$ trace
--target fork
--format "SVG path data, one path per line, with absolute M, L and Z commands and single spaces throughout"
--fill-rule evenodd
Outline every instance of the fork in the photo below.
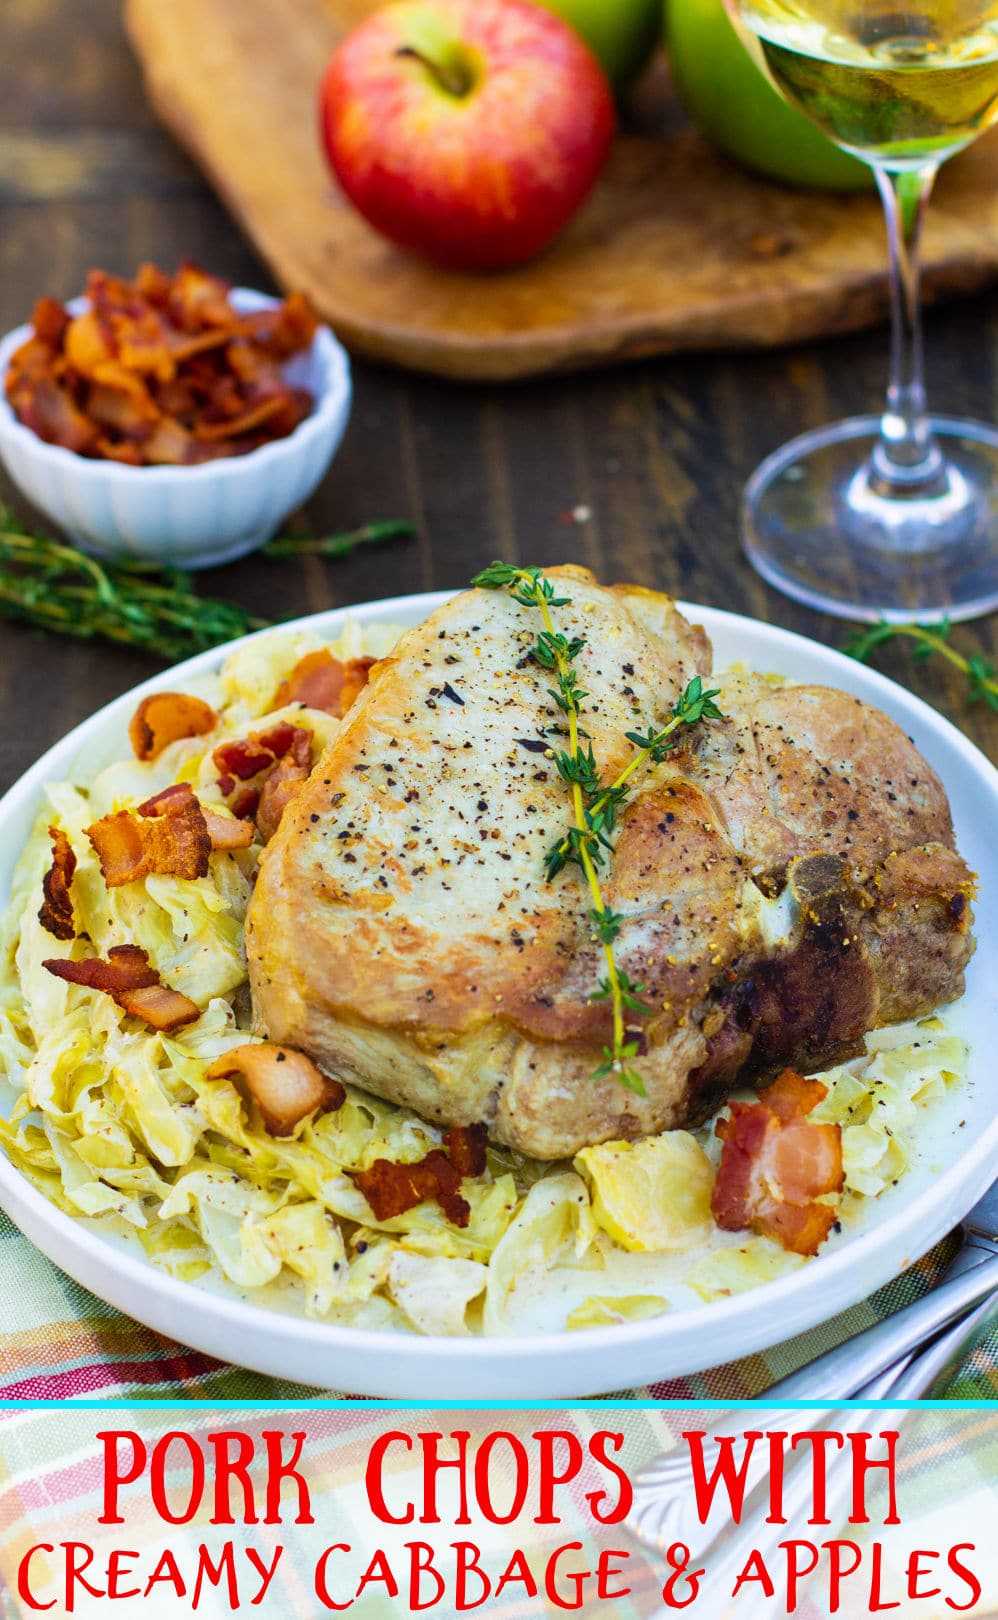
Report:
M 718 1620 L 730 1602 L 732 1584 L 750 1551 L 756 1549 L 767 1564 L 811 1498 L 812 1476 L 808 1467 L 793 1467 L 783 1491 L 783 1516 L 789 1524 L 772 1526 L 765 1521 L 769 1493 L 759 1488 L 769 1473 L 766 1453 L 755 1453 L 748 1475 L 746 1498 L 751 1505 L 737 1530 L 731 1530 L 727 1512 L 721 1509 L 702 1523 L 689 1506 L 694 1494 L 688 1453 L 663 1458 L 639 1475 L 635 1485 L 635 1506 L 626 1522 L 634 1534 L 662 1555 L 674 1540 L 688 1544 L 691 1564 L 715 1553 L 720 1554 L 701 1591 L 700 1611 L 706 1620 Z M 994 1293 L 964 1319 L 953 1325 L 922 1353 L 900 1367 L 889 1367 L 857 1393 L 862 1401 L 907 1401 L 938 1393 L 962 1361 L 968 1348 L 998 1319 L 998 1293 Z M 832 1460 L 826 1475 L 826 1515 L 835 1526 L 852 1484 L 852 1473 L 841 1452 Z M 854 1408 L 835 1417 L 839 1433 L 863 1430 L 878 1414 L 876 1409 Z M 768 1620 L 786 1611 L 766 1603 L 755 1609 L 756 1620 Z M 808 1414 L 816 1428 L 831 1414 L 826 1411 Z M 788 1414 L 777 1413 L 769 1422 L 775 1429 Z M 722 1521 L 717 1529 L 711 1528 L 714 1519 Z
M 786 1528 L 765 1525 L 766 1493 L 759 1489 L 769 1472 L 767 1451 L 754 1451 L 747 1472 L 745 1498 L 751 1505 L 738 1530 L 732 1532 L 725 1499 L 702 1523 L 696 1509 L 689 1452 L 665 1456 L 638 1475 L 628 1528 L 647 1545 L 662 1553 L 674 1542 L 683 1541 L 691 1550 L 691 1561 L 718 1550 L 720 1558 L 704 1590 L 705 1620 L 712 1620 L 711 1593 L 720 1594 L 736 1573 L 735 1560 L 756 1547 L 766 1556 L 786 1533 Z M 918 1353 L 912 1354 L 910 1336 L 890 1340 L 907 1346 L 900 1359 L 880 1369 L 863 1384 L 848 1391 L 862 1401 L 908 1401 L 938 1394 L 959 1366 L 970 1345 L 998 1319 L 998 1280 L 992 1275 L 990 1291 L 971 1312 L 952 1323 Z M 811 1483 L 810 1470 L 792 1466 L 784 1492 L 785 1514 L 792 1524 L 795 1511 L 807 1502 Z M 850 1482 L 849 1470 L 829 1468 L 828 1513 L 833 1518 Z M 966 1219 L 972 1235 L 978 1222 L 992 1226 L 991 1214 L 996 1213 L 995 1187 Z M 845 1415 L 838 1411 L 835 1426 L 846 1431 L 865 1426 L 876 1412 L 852 1409 Z M 774 1390 L 789 1399 L 796 1377 L 782 1381 L 764 1394 L 768 1405 Z M 808 1412 L 808 1427 L 821 1427 L 835 1408 Z M 768 1413 L 768 1427 L 779 1430 L 796 1413 Z M 959 1270 L 959 1260 L 976 1247 L 973 1234 L 950 1269 L 959 1278 L 968 1274 Z M 975 1272 L 993 1273 L 992 1263 L 963 1261 Z M 811 1374 L 837 1355 L 834 1351 L 804 1369 Z M 989 1237 L 980 1244 L 990 1255 L 996 1247 Z M 883 1354 L 864 1352 L 867 1365 Z M 772 1612 L 767 1605 L 759 1620 Z
M 998 1320 L 998 1289 L 967 1315 L 960 1319 L 903 1367 L 891 1369 L 895 1376 L 884 1398 L 894 1402 L 936 1397 L 945 1393 L 953 1376 L 959 1369 L 968 1351 Z M 867 1388 L 857 1392 L 862 1399 L 870 1398 Z
M 726 1496 L 703 1524 L 696 1512 L 688 1452 L 663 1458 L 639 1475 L 635 1483 L 635 1505 L 626 1521 L 627 1527 L 648 1546 L 663 1555 L 674 1542 L 682 1542 L 689 1548 L 691 1565 L 710 1558 L 709 1573 L 702 1581 L 697 1610 L 704 1620 L 717 1620 L 730 1607 L 733 1584 L 752 1550 L 758 1550 L 766 1564 L 810 1503 L 814 1483 L 811 1468 L 790 1462 L 782 1492 L 784 1525 L 770 1525 L 766 1521 L 770 1497 L 764 1483 L 768 1476 L 768 1450 L 754 1451 L 745 1494 L 747 1509 L 734 1529 Z M 834 1467 L 829 1465 L 826 1482 L 826 1515 L 833 1521 L 851 1485 L 851 1470 Z M 844 1434 L 865 1429 L 877 1415 L 875 1409 L 853 1409 L 836 1415 L 836 1429 Z M 897 1375 L 893 1368 L 871 1383 L 863 1398 L 871 1401 L 883 1399 Z M 777 1429 L 797 1413 L 770 1414 L 767 1426 Z M 808 1412 L 808 1426 L 819 1426 L 832 1412 Z M 777 1612 L 767 1606 L 752 1609 L 756 1620 Z
M 639 1475 L 635 1483 L 635 1504 L 626 1522 L 632 1533 L 663 1556 L 674 1541 L 687 1544 L 691 1564 L 711 1558 L 698 1600 L 703 1620 L 718 1620 L 730 1604 L 732 1586 L 751 1551 L 756 1550 L 767 1565 L 810 1502 L 814 1482 L 811 1469 L 792 1461 L 782 1491 L 782 1525 L 767 1523 L 768 1494 L 764 1483 L 769 1473 L 767 1451 L 754 1451 L 747 1475 L 745 1499 L 749 1506 L 737 1528 L 732 1529 L 725 1497 L 704 1522 L 696 1514 L 689 1452 L 666 1457 Z M 900 1371 L 892 1366 L 859 1391 L 862 1401 L 914 1400 L 938 1387 L 979 1332 L 998 1316 L 998 1296 L 993 1296 Z M 841 1452 L 831 1462 L 826 1473 L 826 1516 L 834 1527 L 852 1484 L 852 1472 Z M 836 1429 L 843 1434 L 865 1430 L 878 1415 L 876 1408 L 856 1407 L 836 1414 Z M 764 1602 L 755 1609 L 756 1620 L 767 1620 L 786 1611 Z M 833 1414 L 830 1410 L 809 1412 L 809 1427 L 819 1427 Z M 779 1428 L 792 1413 L 776 1413 L 769 1418 L 770 1427 Z
M 998 1181 L 963 1219 L 963 1243 L 942 1281 L 924 1297 L 830 1351 L 820 1355 L 797 1372 L 777 1382 L 765 1392 L 766 1403 L 814 1399 L 833 1402 L 853 1397 L 867 1382 L 934 1339 L 943 1329 L 998 1290 Z

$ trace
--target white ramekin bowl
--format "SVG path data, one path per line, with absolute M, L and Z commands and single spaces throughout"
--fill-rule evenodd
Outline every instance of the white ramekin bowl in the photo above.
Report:
M 128 560 L 197 569 L 225 563 L 262 546 L 319 485 L 342 439 L 349 417 L 352 393 L 349 360 L 328 327 L 320 326 L 308 351 L 294 357 L 282 370 L 292 384 L 309 390 L 316 401 L 312 413 L 288 436 L 243 455 L 189 467 L 135 467 L 89 458 L 47 443 L 18 421 L 0 388 L 0 456 L 14 484 L 40 511 L 84 549 L 110 562 Z M 230 295 L 235 308 L 248 312 L 272 306 L 279 301 L 251 289 L 237 288 Z M 12 354 L 32 333 L 27 324 L 9 333 L 0 344 L 0 378 L 5 378 Z M 86 307 L 86 299 L 76 299 L 67 306 L 73 314 Z

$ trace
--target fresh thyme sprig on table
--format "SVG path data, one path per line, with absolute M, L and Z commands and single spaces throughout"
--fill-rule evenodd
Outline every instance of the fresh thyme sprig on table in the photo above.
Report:
M 80 639 L 98 638 L 145 651 L 169 661 L 180 660 L 269 624 L 234 603 L 197 594 L 189 575 L 179 570 L 138 564 L 107 566 L 65 542 L 27 530 L 0 504 L 0 615 Z M 310 552 L 335 557 L 347 556 L 355 547 L 411 534 L 412 526 L 403 522 L 372 523 L 357 531 L 313 539 L 294 535 L 278 537 L 264 549 L 264 556 L 284 558 Z
M 592 901 L 589 916 L 603 952 L 606 973 L 589 999 L 612 1004 L 612 1044 L 603 1050 L 604 1062 L 594 1071 L 594 1079 L 613 1075 L 628 1089 L 645 1096 L 644 1084 L 632 1061 L 640 1052 L 641 1040 L 629 1038 L 626 1013 L 648 1016 L 654 1010 L 641 1000 L 644 986 L 633 982 L 617 963 L 613 947 L 625 920 L 606 905 L 598 873 L 607 866 L 619 807 L 626 800 L 634 773 L 649 760 L 660 764 L 674 744 L 673 735 L 680 727 L 723 716 L 714 702 L 719 690 L 705 691 L 699 676 L 691 680 L 663 729 L 625 734 L 638 751 L 610 786 L 600 789 L 600 774 L 591 739 L 584 740 L 580 719 L 587 692 L 579 685 L 574 663 L 587 644 L 584 637 L 567 637 L 556 630 L 552 611 L 571 604 L 571 597 L 557 597 L 554 585 L 541 570 L 496 562 L 473 578 L 473 586 L 493 590 L 506 589 L 517 603 L 540 611 L 543 627 L 527 657 L 552 675 L 555 684 L 547 690 L 567 720 L 568 750 L 552 751 L 557 771 L 570 790 L 573 824 L 545 855 L 545 871 L 549 882 L 570 863 L 581 867 Z
M 843 650 L 858 661 L 867 663 L 876 649 L 898 637 L 909 639 L 914 643 L 913 656 L 921 662 L 937 654 L 945 659 L 964 676 L 968 684 L 968 702 L 981 701 L 998 713 L 998 670 L 978 652 L 965 656 L 950 644 L 952 625 L 947 619 L 936 625 L 878 623 L 857 632 L 844 646 Z
M 41 535 L 26 533 L 0 508 L 0 615 L 81 639 L 98 638 L 144 650 L 173 662 L 266 625 L 233 603 L 196 595 L 186 574 L 176 570 L 109 567 L 69 545 Z
M 417 533 L 415 524 L 404 520 L 389 520 L 369 523 L 353 531 L 345 531 L 315 538 L 306 534 L 291 533 L 277 536 L 263 547 L 263 556 L 270 559 L 281 560 L 303 555 L 314 555 L 337 558 L 349 556 L 360 546 L 385 542 L 395 539 L 411 538 Z

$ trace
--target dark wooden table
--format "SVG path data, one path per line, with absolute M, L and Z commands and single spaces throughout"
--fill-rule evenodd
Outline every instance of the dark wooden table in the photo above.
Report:
M 410 517 L 419 525 L 419 542 L 399 542 L 338 562 L 249 560 L 203 576 L 203 587 L 273 619 L 390 594 L 459 585 L 494 555 L 542 564 L 579 560 L 607 579 L 630 579 L 698 601 L 753 614 L 837 645 L 846 627 L 796 606 L 764 585 L 743 560 L 737 538 L 738 502 L 744 480 L 762 456 L 803 427 L 877 407 L 885 373 L 886 335 L 880 331 L 851 340 L 775 353 L 667 359 L 617 371 L 500 389 L 462 388 L 357 364 L 355 412 L 345 445 L 308 514 L 316 529 L 348 529 L 376 517 Z M 268 286 L 266 271 L 195 170 L 154 123 L 120 25 L 118 0 L 6 0 L 0 20 L 0 328 L 25 319 L 37 294 L 74 295 L 92 264 L 129 274 L 144 257 L 172 265 L 185 254 L 245 285 Z M 98 706 L 161 666 L 148 659 L 99 644 L 78 643 L 2 623 L 0 787 L 5 787 L 51 742 Z M 998 299 L 993 295 L 930 314 L 927 333 L 931 396 L 940 410 L 996 417 Z M 902 649 L 891 649 L 880 665 L 945 711 L 998 761 L 998 714 L 966 706 L 960 680 L 938 664 L 919 666 Z M 998 622 L 994 617 L 958 631 L 957 644 L 998 660 Z

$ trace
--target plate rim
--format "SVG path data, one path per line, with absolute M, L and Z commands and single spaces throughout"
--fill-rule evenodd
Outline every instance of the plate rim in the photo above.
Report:
M 81 1281 L 62 1261 L 85 1257 L 102 1270 L 111 1266 L 121 1280 L 157 1294 L 166 1306 L 187 1307 L 190 1319 L 206 1314 L 217 1326 L 235 1329 L 234 1346 L 247 1341 L 237 1332 L 265 1328 L 270 1335 L 355 1359 L 391 1350 L 392 1359 L 414 1369 L 435 1355 L 474 1365 L 505 1356 L 582 1366 L 600 1351 L 614 1347 L 618 1366 L 627 1351 L 637 1354 L 696 1322 L 743 1333 L 763 1302 L 767 1317 L 780 1320 L 784 1307 L 804 1296 L 817 1276 L 810 1265 L 712 1305 L 671 1311 L 645 1321 L 572 1331 L 459 1337 L 356 1327 L 312 1320 L 244 1299 L 229 1298 L 175 1278 L 145 1259 L 125 1251 L 49 1201 L 0 1150 L 0 1204 L 18 1226 L 11 1200 L 53 1234 L 61 1259 L 29 1235 L 28 1240 L 69 1276 Z M 447 589 L 363 601 L 306 614 L 231 641 L 170 666 L 113 698 L 53 743 L 0 797 L 0 838 L 7 820 L 22 811 L 30 797 L 39 797 L 54 765 L 63 773 L 77 762 L 87 741 L 149 692 L 211 672 L 234 651 L 277 630 L 321 629 L 323 635 L 352 615 L 389 622 L 417 611 L 424 617 L 459 592 Z M 963 1155 L 913 1201 L 828 1256 L 818 1257 L 821 1278 L 829 1284 L 858 1265 L 859 1249 L 887 1248 L 900 1229 L 925 1230 L 904 1270 L 952 1228 L 953 1216 L 948 1212 L 941 1231 L 932 1225 L 932 1212 L 959 1206 L 958 1220 L 990 1186 L 998 1153 L 998 1115 Z M 677 599 L 679 611 L 708 628 L 745 632 L 809 653 L 816 647 L 844 676 L 862 669 L 864 683 L 896 704 L 899 698 L 955 748 L 976 776 L 985 780 L 998 808 L 998 769 L 958 728 L 919 697 L 885 675 L 812 638 L 743 614 Z M 789 1328 L 790 1335 L 809 1330 L 869 1295 L 868 1275 L 875 1275 L 874 1290 L 899 1273 L 896 1260 L 884 1268 L 869 1265 L 861 1292 L 827 1310 L 803 1311 L 806 1323 Z M 785 1334 L 765 1332 L 737 1351 L 735 1359 L 781 1341 Z M 80 1284 L 106 1300 L 91 1279 Z M 963 1184 L 947 1205 L 952 1182 Z M 704 1312 L 723 1310 L 723 1321 Z M 605 1384 L 606 1389 L 619 1387 L 621 1378 Z

